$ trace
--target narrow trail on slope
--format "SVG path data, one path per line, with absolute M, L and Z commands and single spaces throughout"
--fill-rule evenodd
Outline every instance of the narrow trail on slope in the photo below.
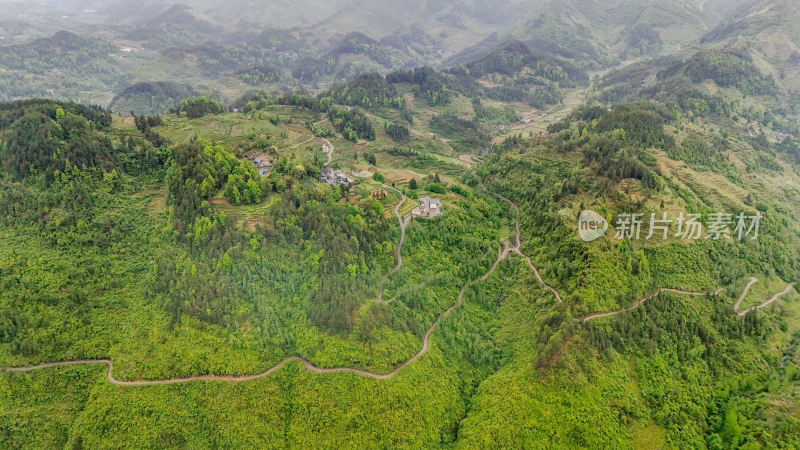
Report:
M 295 144 L 289 147 L 290 149 L 295 148 L 310 142 L 318 138 L 314 137 L 313 137 L 306 140 Z
M 407 198 L 404 193 L 397 189 L 384 184 L 381 186 L 388 190 L 391 190 L 400 194 L 401 198 L 400 202 L 394 207 L 394 213 L 398 220 L 401 230 L 401 234 L 399 242 L 395 250 L 396 265 L 383 276 L 380 281 L 377 301 L 383 303 L 388 303 L 390 301 L 383 301 L 384 286 L 389 276 L 393 275 L 396 271 L 400 269 L 403 264 L 402 253 L 402 247 L 404 243 L 407 223 L 404 221 L 399 212 L 401 207 L 405 202 Z
M 507 198 L 500 194 L 488 191 L 486 187 L 481 182 L 481 186 L 484 192 L 490 193 L 511 205 L 515 213 L 515 245 L 508 250 L 517 254 L 525 260 L 541 285 L 553 293 L 558 303 L 564 303 L 558 290 L 546 283 L 542 277 L 539 271 L 530 258 L 521 251 L 521 242 L 520 219 L 519 206 Z
M 507 240 L 503 240 L 503 246 L 498 251 L 497 259 L 487 272 L 478 278 L 467 282 L 461 289 L 453 305 L 438 316 L 425 333 L 421 349 L 407 360 L 401 363 L 388 373 L 382 374 L 351 367 L 321 368 L 302 356 L 296 355 L 288 357 L 266 370 L 257 374 L 240 376 L 222 375 L 204 375 L 156 380 L 143 380 L 125 381 L 116 379 L 113 375 L 113 363 L 110 359 L 80 360 L 47 363 L 22 367 L 7 367 L 1 369 L 10 372 L 24 372 L 51 367 L 84 364 L 105 364 L 107 368 L 107 378 L 110 383 L 123 386 L 137 386 L 170 384 L 197 381 L 222 381 L 233 382 L 254 380 L 268 375 L 278 370 L 291 361 L 298 361 L 308 370 L 319 374 L 336 372 L 351 373 L 375 379 L 389 379 L 429 351 L 430 336 L 444 318 L 463 303 L 463 297 L 469 287 L 481 281 L 485 281 L 512 252 L 522 256 L 536 275 L 538 281 L 556 295 L 558 301 L 563 302 L 557 290 L 544 282 L 539 272 L 528 257 L 521 252 L 521 243 L 519 219 L 519 206 L 500 194 L 491 193 L 499 198 L 509 203 L 515 211 L 515 243 L 513 247 Z M 607 317 L 634 310 L 650 299 L 664 292 L 673 292 L 688 295 L 706 295 L 708 292 L 695 292 L 669 288 L 663 288 L 650 295 L 639 300 L 629 307 L 609 312 L 592 314 L 576 320 L 584 322 L 598 318 Z M 739 305 L 753 284 L 759 280 L 752 277 L 734 307 L 740 317 L 753 310 L 767 306 L 792 290 L 796 283 L 787 284 L 786 289 L 761 304 L 740 312 L 738 310 Z M 724 289 L 720 288 L 713 292 L 717 294 Z M 489 192 L 482 183 L 484 191 Z M 399 204 L 396 211 L 399 216 Z M 401 229 L 404 229 L 401 218 Z M 404 239 L 404 233 L 400 236 Z
M 482 182 L 481 184 L 484 192 L 490 193 L 510 204 L 515 212 L 516 245 L 512 247 L 507 246 L 505 255 L 501 258 L 507 257 L 508 252 L 513 252 L 519 255 L 527 262 L 529 267 L 534 273 L 539 283 L 554 294 L 559 303 L 564 303 L 558 290 L 546 283 L 541 276 L 539 271 L 530 258 L 521 251 L 521 245 L 519 213 L 519 206 L 507 198 L 500 194 L 489 191 Z M 577 320 L 585 322 L 595 319 L 614 316 L 623 313 L 632 311 L 639 307 L 647 301 L 665 292 L 671 292 L 681 294 L 695 296 L 706 295 L 710 292 L 691 291 L 674 288 L 661 288 L 655 292 L 635 302 L 631 305 L 625 308 L 618 310 L 591 314 Z M 755 309 L 759 309 L 767 306 L 775 301 L 782 296 L 788 294 L 795 285 L 795 283 L 789 283 L 783 291 L 774 295 L 773 297 L 756 306 L 750 308 L 744 311 L 739 311 L 739 306 L 753 284 L 759 281 L 756 277 L 751 277 L 734 306 L 734 310 L 740 317 Z M 716 296 L 725 289 L 721 287 L 712 292 Z
M 327 164 L 330 165 L 332 161 L 332 158 L 335 148 L 328 139 L 323 139 L 323 143 L 324 141 L 327 145 L 328 147 L 327 158 Z
M 758 282 L 758 279 L 754 277 L 751 277 L 748 283 L 743 290 L 743 291 L 735 303 L 734 308 L 734 309 L 738 314 L 740 306 L 740 305 L 744 298 L 750 290 L 751 286 L 757 282 Z
M 795 282 L 788 284 L 784 290 L 776 294 L 771 298 L 760 304 L 749 308 L 743 311 L 739 311 L 739 305 L 741 301 L 744 297 L 746 293 L 746 291 L 742 294 L 736 304 L 735 309 L 739 316 L 743 316 L 753 310 L 763 308 L 769 305 L 775 301 L 782 296 L 787 294 L 795 287 Z M 751 284 L 758 280 L 754 278 L 751 278 L 751 282 L 747 285 L 748 290 Z
M 718 295 L 726 288 L 721 287 L 712 292 L 689 291 L 685 290 L 670 288 L 663 288 L 641 299 L 630 306 L 619 310 L 602 313 L 597 313 L 591 314 L 580 319 L 583 322 L 604 317 L 608 317 L 634 310 L 639 307 L 648 300 L 653 298 L 665 292 L 672 292 L 685 295 L 698 296 L 711 294 Z M 742 301 L 749 291 L 753 284 L 759 281 L 758 278 L 751 277 L 734 305 L 734 311 L 740 316 L 744 316 L 752 310 L 764 308 L 775 301 L 782 296 L 788 294 L 794 287 L 796 283 L 789 283 L 784 290 L 776 294 L 771 298 L 758 305 L 754 306 L 743 311 L 738 310 Z
M 509 248 L 499 250 L 498 258 L 486 273 L 477 279 L 467 282 L 461 289 L 457 297 L 456 302 L 441 314 L 428 329 L 424 335 L 422 348 L 415 354 L 407 360 L 401 363 L 388 373 L 382 374 L 351 367 L 320 368 L 307 359 L 298 355 L 288 357 L 266 370 L 257 374 L 240 376 L 222 375 L 204 375 L 158 380 L 145 380 L 125 381 L 116 379 L 113 375 L 113 362 L 109 359 L 81 360 L 47 363 L 24 367 L 4 368 L 3 370 L 10 372 L 23 372 L 52 367 L 85 364 L 105 364 L 107 368 L 107 378 L 110 383 L 123 386 L 138 386 L 170 384 L 197 381 L 224 381 L 233 382 L 254 380 L 268 375 L 278 370 L 291 361 L 299 361 L 306 369 L 319 374 L 337 372 L 352 373 L 375 379 L 387 379 L 393 377 L 401 370 L 415 361 L 429 350 L 430 336 L 444 318 L 461 305 L 467 289 L 475 283 L 485 280 L 495 271 L 501 261 L 508 256 Z
M 708 292 L 701 292 L 689 291 L 671 288 L 663 288 L 639 300 L 628 307 L 618 310 L 607 312 L 591 314 L 580 319 L 583 323 L 591 320 L 606 317 L 610 317 L 622 313 L 632 311 L 639 307 L 647 301 L 665 292 L 672 292 L 686 295 L 699 296 L 708 294 Z M 717 294 L 724 289 L 720 288 L 713 292 Z

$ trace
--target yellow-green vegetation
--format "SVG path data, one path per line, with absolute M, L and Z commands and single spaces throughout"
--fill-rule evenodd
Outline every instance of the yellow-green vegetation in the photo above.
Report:
M 0 160 L 0 448 L 709 448 L 800 448 L 800 290 L 800 154 L 798 1 L 794 0 L 462 1 L 302 0 L 298 2 L 185 0 L 179 4 L 103 2 L 29 0 L 0 7 L 0 102 Z M 595 225 L 609 222 L 604 235 L 585 242 L 575 228 L 585 209 Z M 712 239 L 713 213 L 730 214 L 731 239 Z M 681 233 L 685 214 L 699 214 L 700 234 Z M 668 233 L 651 235 L 650 217 L 672 219 Z M 641 213 L 638 235 L 620 219 Z M 744 217 L 759 219 L 757 228 L 743 229 Z
M 547 135 L 528 137 L 494 130 L 496 121 L 516 120 L 530 106 L 504 102 L 475 86 L 470 95 L 443 84 L 451 74 L 422 70 L 362 78 L 321 95 L 256 93 L 245 97 L 235 112 L 215 112 L 212 100 L 185 101 L 182 113 L 122 119 L 97 108 L 45 101 L 11 103 L 0 106 L 4 169 L 0 173 L 0 367 L 56 361 L 110 358 L 116 380 L 171 380 L 199 375 L 253 375 L 297 354 L 319 368 L 346 368 L 393 376 L 381 380 L 355 372 L 318 373 L 295 360 L 263 377 L 249 381 L 209 380 L 140 386 L 110 384 L 103 364 L 66 366 L 0 374 L 0 446 L 83 447 L 439 447 L 680 447 L 797 446 L 800 429 L 794 404 L 799 374 L 798 293 L 792 290 L 771 305 L 740 317 L 732 307 L 750 276 L 758 277 L 741 308 L 757 305 L 800 278 L 798 226 L 792 219 L 798 191 L 795 144 L 756 138 L 731 138 L 722 155 L 713 149 L 729 122 L 687 121 L 686 112 L 652 102 L 581 107 L 550 125 Z M 758 240 L 614 239 L 616 215 L 625 212 L 711 212 L 719 208 L 764 215 Z M 607 237 L 583 243 L 574 229 L 582 209 L 596 210 L 611 222 Z M 402 229 L 394 213 L 402 194 L 408 198 L 397 212 L 404 217 L 423 195 L 441 199 L 443 214 L 431 219 L 412 218 Z M 505 59 L 500 53 L 472 68 L 494 73 Z M 695 296 L 671 291 L 637 302 L 663 287 L 708 293 Z M 632 309 L 582 322 L 588 314 Z M 554 67 L 533 65 L 533 69 L 560 76 Z M 544 288 L 534 271 L 560 294 Z M 468 169 L 459 155 L 473 155 Z
M 100 383 L 105 374 L 105 365 L 82 365 L 56 369 L 48 369 L 42 372 L 15 376 L 3 376 L 0 380 L 0 398 L 3 403 L 3 408 L 0 412 L 0 420 L 3 424 L 1 435 L 5 445 L 22 444 L 42 448 L 50 448 L 61 447 L 70 439 L 71 429 L 84 410 L 89 400 L 93 387 Z

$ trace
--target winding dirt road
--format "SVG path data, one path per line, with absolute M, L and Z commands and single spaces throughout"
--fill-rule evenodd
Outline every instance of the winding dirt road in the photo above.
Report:
M 323 141 L 327 144 L 328 148 L 327 157 L 327 164 L 330 165 L 332 161 L 332 158 L 335 148 L 328 139 L 323 139 Z
M 521 251 L 519 213 L 519 206 L 507 198 L 497 193 L 492 192 L 490 193 L 503 200 L 511 205 L 515 212 L 516 243 L 514 247 L 507 247 L 505 253 L 501 255 L 501 259 L 505 259 L 509 252 L 514 252 L 523 258 L 527 263 L 541 285 L 551 291 L 555 296 L 559 303 L 563 303 L 560 293 L 554 288 L 546 283 L 541 276 L 539 271 L 533 263 L 531 259 Z M 690 291 L 673 288 L 661 288 L 655 292 L 639 300 L 627 307 L 619 310 L 591 314 L 577 320 L 585 322 L 595 319 L 614 316 L 626 312 L 632 311 L 639 307 L 647 301 L 665 292 L 670 292 L 694 296 L 706 295 L 710 292 L 704 292 Z M 795 283 L 789 283 L 783 291 L 776 294 L 771 298 L 756 306 L 749 308 L 744 311 L 739 311 L 740 304 L 748 292 L 752 285 L 759 281 L 756 277 L 751 277 L 748 283 L 734 305 L 734 310 L 740 317 L 755 309 L 759 309 L 767 306 L 775 301 L 782 296 L 788 294 L 795 285 Z M 719 288 L 712 293 L 717 296 L 725 288 Z M 484 191 L 489 192 L 485 186 L 481 184 Z
M 515 245 L 508 250 L 517 254 L 523 258 L 535 275 L 539 284 L 552 292 L 559 303 L 563 303 L 563 301 L 559 291 L 545 282 L 536 266 L 533 264 L 531 259 L 521 251 L 521 236 L 519 216 L 519 209 L 518 205 L 500 194 L 492 192 L 490 193 L 508 203 L 515 210 Z M 481 186 L 485 192 L 489 192 L 485 186 L 481 182 Z
M 328 139 L 320 139 L 325 143 L 326 143 L 329 149 L 327 153 L 327 164 L 331 164 L 332 160 L 332 156 L 335 148 Z M 295 144 L 289 147 L 291 149 L 296 148 L 303 145 L 311 142 L 319 138 L 316 137 L 312 137 L 306 140 Z
M 775 301 L 782 296 L 787 294 L 794 288 L 795 284 L 794 282 L 787 285 L 785 289 L 781 292 L 777 293 L 771 298 L 760 304 L 747 309 L 743 311 L 739 311 L 739 305 L 746 294 L 750 287 L 753 283 L 759 281 L 755 278 L 751 278 L 751 282 L 747 285 L 746 289 L 740 297 L 735 306 L 735 310 L 739 316 L 743 316 L 753 310 L 763 308 L 769 305 Z
M 303 145 L 308 143 L 311 142 L 316 139 L 316 137 L 312 137 L 306 140 L 295 144 L 289 147 L 290 149 L 292 148 L 296 148 Z
M 411 364 L 427 352 L 429 348 L 430 336 L 443 319 L 462 304 L 464 295 L 467 289 L 475 283 L 486 279 L 495 271 L 499 264 L 509 254 L 509 248 L 501 249 L 496 261 L 486 273 L 477 279 L 467 282 L 461 289 L 454 304 L 442 313 L 427 330 L 423 338 L 423 344 L 420 350 L 407 360 L 401 363 L 388 373 L 381 374 L 350 367 L 321 368 L 315 365 L 310 361 L 298 355 L 288 357 L 266 370 L 257 374 L 240 376 L 222 375 L 205 375 L 157 380 L 142 380 L 126 381 L 116 379 L 113 374 L 113 363 L 110 359 L 80 360 L 48 363 L 16 368 L 4 368 L 5 371 L 14 372 L 25 372 L 52 367 L 85 364 L 105 364 L 107 368 L 107 378 L 110 383 L 123 386 L 138 386 L 170 384 L 197 381 L 220 381 L 233 382 L 254 380 L 268 375 L 278 370 L 291 361 L 299 361 L 306 369 L 319 374 L 339 372 L 352 373 L 375 379 L 387 379 L 394 376 L 405 367 Z
M 734 309 L 738 314 L 740 305 L 746 295 L 749 291 L 752 285 L 758 282 L 758 279 L 754 277 L 750 277 L 748 282 L 743 291 L 735 303 Z M 739 314 L 742 315 L 744 314 Z
M 595 319 L 613 316 L 622 313 L 632 311 L 639 307 L 647 301 L 665 292 L 672 292 L 687 295 L 696 296 L 709 294 L 706 292 L 701 292 L 689 291 L 671 288 L 663 288 L 639 300 L 630 306 L 622 309 L 608 312 L 591 314 L 579 320 L 586 322 Z M 722 291 L 722 287 L 713 292 L 718 293 Z
M 116 379 L 113 375 L 113 364 L 110 359 L 80 360 L 48 363 L 22 367 L 2 368 L 10 372 L 24 372 L 51 367 L 85 364 L 105 364 L 107 368 L 107 378 L 110 383 L 123 386 L 137 386 L 170 384 L 197 381 L 220 381 L 233 382 L 254 380 L 268 375 L 278 370 L 291 361 L 298 361 L 307 369 L 316 373 L 332 373 L 337 372 L 352 373 L 376 379 L 387 379 L 393 377 L 401 370 L 411 364 L 428 351 L 431 335 L 444 318 L 461 305 L 467 289 L 477 282 L 486 280 L 512 252 L 524 258 L 536 276 L 539 283 L 554 293 L 558 301 L 562 302 L 561 296 L 556 289 L 546 284 L 537 269 L 529 258 L 521 252 L 521 243 L 519 219 L 519 206 L 499 194 L 493 193 L 497 197 L 509 203 L 515 211 L 515 243 L 513 247 L 507 240 L 503 240 L 503 246 L 498 251 L 498 257 L 488 271 L 478 278 L 470 281 L 463 285 L 453 305 L 439 315 L 427 330 L 424 336 L 421 349 L 407 360 L 401 363 L 388 373 L 377 373 L 350 367 L 320 368 L 302 356 L 297 355 L 288 357 L 266 370 L 257 374 L 240 376 L 222 375 L 205 375 L 157 380 L 140 380 L 126 381 Z M 595 319 L 612 316 L 638 308 L 647 301 L 665 292 L 673 292 L 688 295 L 706 295 L 708 292 L 695 292 L 669 288 L 663 288 L 650 295 L 639 300 L 627 308 L 615 311 L 592 314 L 578 320 L 584 322 Z M 739 312 L 739 305 L 751 287 L 759 279 L 751 278 L 733 308 L 741 317 L 753 310 L 767 306 L 791 291 L 795 283 L 788 284 L 785 290 L 775 295 L 761 304 Z M 401 241 L 397 248 L 397 265 L 381 279 L 380 298 L 382 298 L 383 282 L 402 265 L 401 249 L 405 234 L 405 225 L 399 215 L 399 207 L 406 199 L 401 192 L 402 200 L 394 210 L 401 223 Z M 395 189 L 385 186 L 384 187 L 399 192 Z M 722 292 L 720 287 L 715 293 Z
M 663 288 L 641 299 L 630 306 L 619 310 L 601 313 L 597 313 L 586 316 L 580 320 L 584 322 L 595 319 L 613 316 L 622 313 L 632 311 L 639 307 L 648 300 L 653 298 L 665 292 L 672 292 L 686 295 L 695 296 L 706 295 L 710 294 L 717 295 L 726 289 L 722 287 L 712 292 L 705 292 L 691 291 L 669 288 Z M 753 284 L 759 282 L 758 278 L 751 277 L 734 305 L 734 311 L 740 316 L 744 316 L 751 311 L 755 309 L 760 309 L 767 306 L 775 301 L 782 296 L 788 294 L 796 284 L 794 283 L 789 283 L 784 290 L 776 294 L 771 298 L 758 305 L 754 306 L 743 311 L 738 310 L 742 301 L 749 291 Z
M 401 198 L 400 202 L 394 207 L 394 213 L 398 220 L 401 231 L 401 236 L 398 244 L 395 250 L 396 265 L 381 278 L 379 286 L 378 301 L 383 303 L 387 303 L 392 300 L 386 301 L 383 300 L 384 286 L 389 276 L 393 275 L 403 265 L 402 252 L 402 247 L 404 243 L 407 225 L 401 216 L 399 210 L 407 198 L 404 193 L 397 189 L 384 184 L 381 186 L 388 190 L 391 190 L 400 194 Z

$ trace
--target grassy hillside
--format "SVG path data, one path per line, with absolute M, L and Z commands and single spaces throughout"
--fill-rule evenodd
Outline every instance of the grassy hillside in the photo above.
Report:
M 353 373 L 315 373 L 295 361 L 255 381 L 200 381 L 154 386 L 120 386 L 107 382 L 103 364 L 1 374 L 0 394 L 11 407 L 0 416 L 0 440 L 11 446 L 24 441 L 50 445 L 139 447 L 348 445 L 413 447 L 513 445 L 633 446 L 795 445 L 798 425 L 791 405 L 798 385 L 797 319 L 800 296 L 792 289 L 765 308 L 740 318 L 733 306 L 750 276 L 760 278 L 741 304 L 754 307 L 800 277 L 794 207 L 800 199 L 796 144 L 747 134 L 730 116 L 696 116 L 652 102 L 576 108 L 543 134 L 500 130 L 494 124 L 531 114 L 531 105 L 465 96 L 447 73 L 410 71 L 389 78 L 367 76 L 317 96 L 261 94 L 243 98 L 239 112 L 126 118 L 71 104 L 44 101 L 3 105 L 2 235 L 7 244 L 0 253 L 3 311 L 0 366 L 75 359 L 111 358 L 116 380 L 160 380 L 206 374 L 238 376 L 261 372 L 297 353 L 320 368 L 345 367 L 387 374 L 428 345 L 423 355 L 384 381 Z M 759 240 L 616 240 L 614 216 L 624 211 L 709 212 L 717 210 L 765 214 Z M 443 216 L 409 221 L 402 247 L 403 264 L 391 274 L 402 231 L 393 210 L 408 213 L 422 194 L 443 200 Z M 574 226 L 578 212 L 589 207 L 612 220 L 609 236 L 587 244 L 577 238 Z M 321 144 L 332 145 L 331 165 L 353 175 L 353 185 L 329 185 L 318 180 L 327 159 Z M 662 293 L 631 311 L 582 322 L 587 315 L 626 309 L 658 288 L 678 288 L 707 294 Z M 262 178 L 245 156 L 256 153 L 271 160 L 273 170 Z M 62 142 L 60 152 L 37 141 L 33 126 Z M 505 250 L 515 242 L 517 212 L 495 192 L 519 206 L 520 253 Z M 425 95 L 440 75 L 447 103 Z M 557 118 L 565 106 L 544 106 L 537 113 Z M 34 426 L 55 409 L 57 420 Z M 544 288 L 530 266 L 558 293 Z M 360 135 L 367 123 L 374 134 Z
M 38 2 L 22 38 L 0 48 L 0 97 L 56 97 L 0 103 L 0 441 L 0 447 L 144 448 L 251 447 L 484 448 L 793 448 L 800 447 L 800 226 L 800 127 L 789 58 L 796 7 L 791 2 L 699 1 L 517 1 L 305 2 L 299 5 L 235 0 L 224 8 L 207 0 L 191 0 L 187 6 L 147 3 L 133 11 L 85 0 L 80 14 Z M 594 224 L 609 225 L 595 240 L 583 240 L 579 222 L 588 212 Z M 16 29 L 16 6 L 0 12 L 0 35 Z M 70 24 L 59 32 L 40 23 Z

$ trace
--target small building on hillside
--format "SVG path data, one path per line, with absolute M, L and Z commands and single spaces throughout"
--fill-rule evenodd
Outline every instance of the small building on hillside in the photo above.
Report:
M 334 172 L 335 176 L 336 183 L 341 184 L 351 184 L 354 180 L 347 176 L 344 171 L 340 170 L 337 170 Z
M 271 167 L 272 165 L 271 161 L 267 158 L 263 156 L 258 156 L 260 157 L 255 157 L 253 160 L 253 164 L 257 167 L 262 168 L 267 167 Z
M 247 160 L 251 161 L 253 165 L 257 168 L 260 176 L 265 176 L 271 172 L 273 164 L 268 157 L 266 153 L 251 152 L 245 155 L 245 157 Z
M 334 170 L 330 165 L 324 166 L 320 175 L 320 181 L 330 184 L 340 184 L 347 185 L 352 184 L 354 180 L 346 175 L 345 171 L 339 170 Z
M 420 218 L 432 218 L 441 215 L 442 202 L 438 199 L 424 196 L 418 198 L 419 205 L 406 215 L 405 220 L 407 221 L 411 218 L 415 217 Z
M 335 183 L 335 176 L 333 168 L 331 166 L 325 165 L 327 166 L 324 166 L 320 175 L 320 181 L 332 184 Z

